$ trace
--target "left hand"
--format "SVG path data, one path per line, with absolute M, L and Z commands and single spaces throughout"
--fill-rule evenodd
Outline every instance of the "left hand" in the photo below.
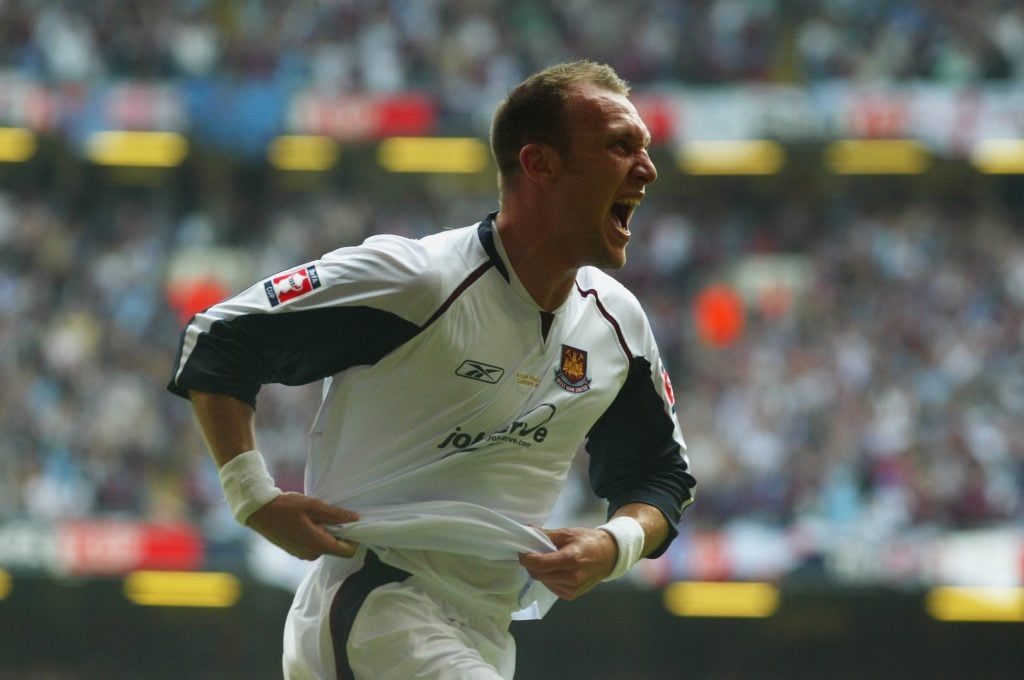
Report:
M 603 530 L 583 528 L 544 529 L 544 531 L 558 550 L 550 553 L 526 553 L 520 555 L 519 562 L 535 580 L 539 581 L 561 599 L 572 600 L 592 589 L 612 572 L 618 555 L 618 547 L 613 537 Z

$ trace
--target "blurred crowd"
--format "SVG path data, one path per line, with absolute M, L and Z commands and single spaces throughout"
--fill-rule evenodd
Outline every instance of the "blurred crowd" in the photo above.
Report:
M 789 311 L 770 298 L 752 311 L 750 328 L 733 346 L 709 350 L 691 342 L 680 347 L 686 366 L 680 392 L 682 418 L 706 489 L 699 515 L 721 521 L 741 516 L 773 524 L 814 521 L 831 532 L 850 530 L 891 537 L 914 527 L 980 527 L 1022 517 L 1024 484 L 1024 335 L 1024 226 L 1020 222 L 1020 207 L 923 196 L 886 202 L 868 192 L 833 200 L 823 212 L 788 204 L 746 219 L 756 238 L 745 249 L 782 248 L 805 257 L 810 270 Z M 726 212 L 695 226 L 717 259 L 738 215 Z M 774 219 L 796 229 L 800 242 L 783 246 L 784 238 L 760 231 Z
M 961 202 L 926 192 L 906 200 L 879 200 L 870 190 L 814 199 L 793 191 L 768 199 L 689 201 L 653 190 L 638 214 L 630 265 L 618 274 L 637 291 L 648 310 L 674 379 L 681 419 L 701 488 L 689 515 L 697 526 L 716 527 L 744 517 L 779 526 L 805 518 L 826 526 L 886 534 L 917 527 L 971 527 L 1021 519 L 1024 510 L 1024 232 L 1020 207 L 985 192 Z M 610 62 L 634 83 L 762 80 L 797 83 L 832 78 L 957 82 L 1024 77 L 1024 6 L 1012 0 L 886 2 L 746 0 L 608 2 L 330 1 L 291 3 L 193 0 L 140 3 L 0 0 L 0 68 L 55 82 L 134 77 L 290 77 L 341 90 L 430 89 L 454 107 L 461 101 L 501 91 L 533 68 L 581 54 Z M 71 195 L 50 176 L 31 188 L 0 185 L 0 517 L 51 520 L 101 515 L 194 520 L 210 532 L 233 531 L 216 476 L 185 404 L 164 391 L 183 319 L 170 271 L 177 258 L 203 251 L 235 273 L 227 289 L 380 232 L 416 235 L 474 222 L 493 209 L 494 196 L 458 197 L 427 183 L 394 202 L 355 187 L 265 199 L 255 211 L 241 189 L 205 206 L 164 189 Z M 797 261 L 802 278 L 773 303 L 747 297 L 742 333 L 714 345 L 699 334 L 692 313 L 695 297 L 709 282 L 730 280 L 743 262 L 769 254 Z M 301 489 L 304 432 L 316 406 L 317 388 L 271 388 L 260 394 L 260 439 L 283 488 Z M 580 466 L 561 512 L 576 516 L 595 512 Z
M 1015 0 L 880 0 L 872 3 L 853 0 L 584 0 L 504 2 L 500 0 L 315 0 L 300 2 L 264 0 L 160 0 L 155 2 L 3 0 L 0 4 L 0 68 L 59 83 L 123 77 L 180 78 L 228 77 L 298 81 L 341 91 L 387 91 L 428 87 L 457 109 L 464 99 L 494 98 L 537 67 L 582 54 L 611 64 L 635 84 L 662 82 L 717 83 L 744 80 L 804 83 L 834 78 L 892 82 L 922 79 L 955 83 L 1024 78 L 1024 6 Z

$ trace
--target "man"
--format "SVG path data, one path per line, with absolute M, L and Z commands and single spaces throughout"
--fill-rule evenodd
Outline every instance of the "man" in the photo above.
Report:
M 582 61 L 550 67 L 522 83 L 497 107 L 492 126 L 492 148 L 499 169 L 500 209 L 477 224 L 413 240 L 381 235 L 270 278 L 196 316 L 184 331 L 170 389 L 190 399 L 237 519 L 296 557 L 320 560 L 297 593 L 285 627 L 285 677 L 508 679 L 514 673 L 515 647 L 508 629 L 511 617 L 539 618 L 555 597 L 572 600 L 606 579 L 622 576 L 641 556 L 656 556 L 666 549 L 695 484 L 688 470 L 669 383 L 649 326 L 634 296 L 596 267 L 617 268 L 625 264 L 630 218 L 657 172 L 647 152 L 649 133 L 628 98 L 628 86 L 607 66 Z M 304 494 L 281 493 L 270 479 L 252 432 L 256 394 L 265 383 L 300 384 L 325 379 L 323 404 L 312 425 Z M 594 492 L 609 500 L 609 522 L 598 528 L 540 528 L 553 507 L 580 441 L 587 441 Z

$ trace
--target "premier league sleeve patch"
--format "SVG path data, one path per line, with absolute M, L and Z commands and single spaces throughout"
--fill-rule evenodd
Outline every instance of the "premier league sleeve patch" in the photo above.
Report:
M 272 308 L 281 304 L 300 297 L 309 293 L 321 286 L 321 282 L 315 265 L 307 265 L 274 276 L 263 282 L 263 287 Z

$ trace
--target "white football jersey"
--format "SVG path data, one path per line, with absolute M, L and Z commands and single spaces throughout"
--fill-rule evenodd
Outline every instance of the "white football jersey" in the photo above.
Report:
M 260 385 L 272 382 L 294 385 L 325 379 L 324 399 L 311 428 L 305 483 L 307 494 L 366 515 L 367 523 L 350 529 L 363 544 L 378 546 L 384 562 L 511 610 L 526 607 L 527 576 L 514 559 L 521 545 L 542 545 L 546 538 L 531 526 L 543 526 L 559 494 L 579 444 L 586 440 L 593 490 L 609 502 L 609 514 L 628 502 L 645 502 L 661 509 L 674 529 L 694 490 L 669 382 L 647 319 L 634 296 L 608 275 L 592 267 L 580 268 L 572 294 L 551 314 L 539 309 L 509 266 L 491 215 L 479 224 L 414 240 L 380 235 L 276 275 L 195 316 L 184 331 L 170 389 L 186 397 L 189 389 L 232 394 L 254 405 Z M 504 552 L 483 544 L 488 538 L 475 507 L 502 519 L 486 529 L 511 537 Z M 400 530 L 419 515 L 429 520 L 425 532 Z M 403 508 L 397 530 L 388 531 L 389 508 Z

